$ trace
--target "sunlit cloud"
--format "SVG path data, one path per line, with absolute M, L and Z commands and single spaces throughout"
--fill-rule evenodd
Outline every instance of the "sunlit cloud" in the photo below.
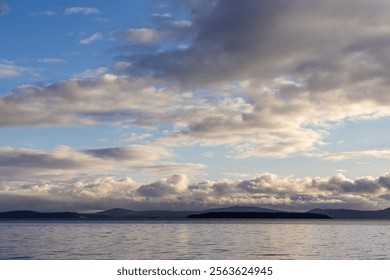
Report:
M 201 209 L 212 206 L 241 205 L 261 205 L 276 209 L 297 209 L 306 210 L 317 207 L 338 208 L 352 207 L 364 209 L 372 209 L 384 207 L 388 204 L 390 181 L 389 173 L 378 177 L 363 177 L 350 179 L 340 174 L 332 177 L 322 178 L 299 178 L 281 177 L 271 173 L 264 173 L 252 179 L 233 180 L 229 179 L 211 180 L 194 183 L 184 174 L 176 174 L 145 184 L 136 181 L 129 177 L 118 178 L 111 176 L 100 176 L 80 177 L 67 180 L 42 181 L 35 183 L 7 183 L 0 188 L 1 198 L 0 209 L 13 208 L 17 205 L 34 205 L 35 209 L 40 210 L 38 202 L 45 201 L 53 210 L 62 208 L 64 202 L 71 209 L 97 209 L 101 207 L 110 208 L 119 206 L 135 209 L 148 209 L 155 207 L 162 207 L 169 210 L 169 204 L 174 204 L 176 209 Z M 59 195 L 62 200 L 57 200 Z

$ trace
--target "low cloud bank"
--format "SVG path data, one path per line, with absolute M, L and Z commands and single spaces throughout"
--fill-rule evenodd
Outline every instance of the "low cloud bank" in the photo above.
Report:
M 377 209 L 386 208 L 390 198 L 390 173 L 377 177 L 363 177 L 350 179 L 341 174 L 325 178 L 301 178 L 279 177 L 275 174 L 265 173 L 252 179 L 244 180 L 234 180 L 224 179 L 213 181 L 209 180 L 196 183 L 191 182 L 188 176 L 184 174 L 178 174 L 145 184 L 137 182 L 128 176 L 120 179 L 113 176 L 104 176 L 82 177 L 64 180 L 30 183 L 10 182 L 0 181 L 0 210 L 30 209 L 35 210 L 56 210 L 105 209 L 120 207 L 137 210 L 154 209 L 168 209 L 172 210 L 189 209 L 201 209 L 220 206 L 239 205 L 250 205 L 265 206 L 279 209 L 306 210 L 317 207 L 334 208 Z

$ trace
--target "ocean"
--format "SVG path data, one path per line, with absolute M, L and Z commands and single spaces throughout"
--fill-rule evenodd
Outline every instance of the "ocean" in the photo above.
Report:
M 104 222 L 98 221 L 52 222 L 0 221 L 0 259 L 77 260 L 81 259 L 100 260 L 148 259 L 152 260 L 167 259 L 189 259 L 194 260 L 211 259 L 215 260 L 234 259 L 264 259 L 281 260 L 285 259 L 304 260 L 331 260 L 348 259 L 372 260 L 390 259 L 390 221 L 386 220 L 214 220 L 201 220 L 191 221 L 182 220 L 178 221 L 146 221 Z

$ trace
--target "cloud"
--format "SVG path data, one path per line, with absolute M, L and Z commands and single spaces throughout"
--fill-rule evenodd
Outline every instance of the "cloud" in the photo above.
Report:
M 108 69 L 103 67 L 85 72 L 68 81 L 59 81 L 48 86 L 22 86 L 0 98 L 0 127 L 12 126 L 118 124 L 153 128 L 153 143 L 173 148 L 192 145 L 223 146 L 231 151 L 227 156 L 237 158 L 260 157 L 284 157 L 298 154 L 311 156 L 320 155 L 324 158 L 337 158 L 356 157 L 356 152 L 342 152 L 338 154 L 321 154 L 318 150 L 326 144 L 323 138 L 331 132 L 334 125 L 347 120 L 375 119 L 390 116 L 390 100 L 386 94 L 390 81 L 386 74 L 390 69 L 388 57 L 388 40 L 390 4 L 384 1 L 330 1 L 320 0 L 313 4 L 310 0 L 242 1 L 225 0 L 206 3 L 190 3 L 192 17 L 178 29 L 175 19 L 167 17 L 158 29 L 154 24 L 146 28 L 131 28 L 113 34 L 118 38 L 132 41 L 125 44 L 131 49 L 124 49 L 113 69 L 115 74 L 108 74 Z M 180 44 L 183 39 L 188 47 L 183 49 L 157 47 Z M 383 156 L 384 152 L 371 151 L 364 156 Z M 133 46 L 145 50 L 132 55 Z
M 143 43 L 153 43 L 159 41 L 163 39 L 163 34 L 154 29 L 148 28 L 132 28 L 130 29 L 118 32 L 115 33 L 115 37 L 118 38 L 125 39 L 131 41 Z
M 83 45 L 88 45 L 95 41 L 100 40 L 103 38 L 101 34 L 98 32 L 96 33 L 95 33 L 88 37 L 80 41 L 79 43 Z
M 5 15 L 9 13 L 11 9 L 10 8 L 4 0 L 0 0 L 0 16 L 1 16 Z
M 17 66 L 12 64 L 8 64 L 0 63 L 0 78 L 10 78 L 18 76 L 22 74 L 28 70 L 26 68 Z
M 54 11 L 46 10 L 47 11 L 43 11 L 35 13 L 31 13 L 32 16 L 44 16 L 51 17 L 56 15 L 58 14 Z
M 380 44 L 373 39 L 382 41 L 382 46 L 386 45 L 386 36 L 388 4 L 380 0 L 368 3 L 365 1 L 318 1 L 314 4 L 307 0 L 289 1 L 282 0 L 261 2 L 249 0 L 239 2 L 229 1 L 214 1 L 207 10 L 197 7 L 194 11 L 194 27 L 197 32 L 192 33 L 192 46 L 185 51 L 179 50 L 141 57 L 135 57 L 133 62 L 141 70 L 146 69 L 160 75 L 194 85 L 234 81 L 252 78 L 267 79 L 282 71 L 287 75 L 306 76 L 302 71 L 310 65 L 323 73 L 333 74 L 334 70 L 338 69 L 333 78 L 341 77 L 339 82 L 347 76 L 358 76 L 359 68 L 351 73 L 338 76 L 342 71 L 341 67 L 349 67 L 341 64 L 348 61 L 339 58 L 355 55 L 363 49 L 363 55 L 369 54 L 368 59 L 361 60 L 363 71 L 369 70 L 372 74 L 379 70 L 375 65 L 364 65 L 365 63 L 380 62 L 377 59 L 370 61 L 371 53 L 367 53 L 367 43 L 376 49 Z M 331 77 L 319 76 L 307 68 L 312 87 L 320 85 L 320 77 L 322 81 Z
M 120 161 L 155 161 L 161 158 L 171 157 L 173 155 L 169 151 L 163 148 L 159 147 L 148 146 L 140 145 L 133 145 L 129 147 L 121 147 L 107 148 L 93 149 L 85 150 L 84 153 L 99 158 Z
M 330 160 L 337 161 L 355 158 L 369 157 L 378 158 L 390 158 L 390 150 L 367 150 L 363 151 L 352 151 L 334 152 L 330 153 L 326 152 L 322 153 L 309 153 L 306 155 L 310 156 L 315 157 L 326 160 Z
M 19 209 L 21 204 L 27 209 L 42 210 L 54 210 L 107 209 L 117 207 L 123 207 L 137 210 L 142 209 L 183 209 L 206 208 L 230 205 L 255 205 L 277 209 L 296 210 L 306 210 L 317 207 L 340 208 L 379 209 L 388 206 L 390 174 L 385 174 L 379 177 L 363 177 L 350 179 L 340 174 L 325 178 L 302 178 L 280 177 L 272 173 L 264 173 L 254 178 L 237 180 L 223 179 L 212 181 L 191 182 L 188 176 L 181 174 L 172 175 L 149 183 L 140 183 L 129 177 L 117 178 L 113 176 L 84 176 L 61 180 L 30 182 L 12 182 L 0 184 L 0 210 Z
M 50 64 L 55 63 L 63 63 L 67 62 L 63 59 L 59 58 L 42 58 L 38 60 L 39 61 L 37 62 Z
M 153 135 L 149 133 L 140 133 L 142 134 L 134 133 L 134 132 L 129 135 L 131 136 L 127 136 L 121 141 L 124 142 L 135 142 L 140 141 L 151 138 Z
M 45 178 L 48 180 L 58 180 L 58 178 L 72 178 L 82 173 L 93 174 L 100 174 L 110 172 L 121 172 L 131 170 L 146 173 L 169 174 L 175 170 L 185 172 L 196 174 L 196 170 L 204 167 L 203 165 L 187 163 L 182 164 L 166 161 L 173 156 L 171 152 L 164 147 L 157 146 L 152 144 L 146 145 L 137 144 L 124 147 L 96 148 L 78 151 L 66 146 L 60 146 L 54 150 L 17 149 L 10 147 L 0 147 L 0 177 L 8 182 L 19 181 L 29 181 L 41 178 Z
M 174 20 L 170 14 L 155 14 L 153 17 L 154 21 L 151 27 L 130 28 L 113 32 L 113 38 L 117 40 L 122 40 L 126 41 L 127 45 L 121 47 L 118 51 L 125 50 L 133 50 L 128 52 L 134 54 L 134 49 L 135 51 L 140 44 L 145 49 L 145 45 L 152 46 L 166 50 L 168 46 L 162 46 L 161 43 L 169 43 L 176 46 L 182 44 L 187 43 L 187 41 L 194 32 L 192 22 L 188 20 L 184 20 L 178 21 Z M 154 52 L 149 50 L 148 54 Z
M 106 74 L 96 79 L 88 80 L 73 79 L 54 83 L 48 86 L 23 86 L 18 88 L 6 95 L 0 97 L 0 126 L 21 126 L 79 124 L 110 123 L 108 124 L 122 123 L 154 126 L 157 124 L 169 122 L 171 118 L 176 118 L 180 115 L 177 111 L 177 104 L 191 103 L 191 96 L 183 95 L 178 89 L 172 88 L 168 91 L 163 91 L 156 87 L 158 81 L 145 78 L 135 79 Z M 88 77 L 92 77 L 97 71 L 87 71 Z M 98 75 L 103 73 L 106 68 L 98 68 Z
M 80 14 L 87 15 L 95 14 L 99 14 L 101 13 L 99 9 L 92 7 L 68 7 L 70 8 L 66 8 L 64 12 L 64 15 Z
M 1 147 L 0 164 L 0 173 L 3 178 L 13 179 L 18 178 L 20 181 L 23 178 L 45 176 L 57 176 L 62 175 L 66 176 L 70 174 L 79 173 L 81 169 L 85 171 L 104 168 L 103 163 L 96 161 L 92 158 L 72 150 L 68 147 L 62 146 L 52 151 L 43 151 L 27 149 L 16 149 L 9 147 Z
M 85 70 L 81 73 L 80 74 L 76 74 L 74 77 L 78 79 L 97 79 L 102 77 L 107 73 L 109 69 L 107 67 L 103 66 L 102 66 L 95 69 L 89 69 Z
M 139 194 L 148 198 L 151 197 L 165 197 L 171 195 L 169 194 L 174 194 L 181 193 L 187 190 L 189 180 L 187 176 L 183 174 L 178 175 L 173 175 L 169 178 L 160 180 L 160 181 L 145 185 L 140 186 L 137 190 Z
M 263 2 L 249 0 L 245 1 L 216 1 L 207 9 L 196 7 L 193 13 L 193 29 L 197 32 L 189 33 L 191 38 L 186 49 L 171 50 L 150 54 L 121 56 L 122 61 L 127 59 L 131 66 L 123 70 L 129 74 L 150 75 L 163 79 L 176 81 L 188 90 L 209 92 L 209 101 L 215 108 L 202 105 L 200 110 L 190 111 L 195 117 L 176 136 L 203 140 L 208 143 L 219 141 L 232 143 L 241 149 L 238 157 L 259 156 L 283 156 L 312 150 L 324 144 L 322 140 L 335 123 L 350 120 L 381 118 L 390 115 L 389 100 L 386 93 L 390 80 L 386 74 L 390 69 L 387 50 L 390 42 L 388 38 L 390 3 L 379 1 L 318 1 L 314 4 L 309 0 L 287 1 L 280 0 Z M 211 96 L 225 96 L 229 94 L 240 96 L 241 108 L 226 104 Z M 225 88 L 236 85 L 236 90 Z M 260 135 L 257 139 L 252 135 Z

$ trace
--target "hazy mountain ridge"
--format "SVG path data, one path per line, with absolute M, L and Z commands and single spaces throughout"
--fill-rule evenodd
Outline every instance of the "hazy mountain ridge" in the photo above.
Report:
M 188 216 L 188 218 L 197 219 L 331 219 L 328 215 L 312 213 L 304 212 L 306 213 L 296 212 L 208 212 L 201 214 L 195 214 Z
M 42 212 L 24 210 L 20 211 L 14 211 L 0 212 L 0 219 L 5 220 L 96 220 L 172 220 L 192 218 L 243 218 L 298 219 L 314 218 L 351 219 L 390 219 L 390 208 L 373 211 L 368 211 L 344 209 L 313 209 L 306 212 L 290 212 L 271 209 L 252 206 L 231 206 L 233 207 L 218 208 L 196 211 L 178 211 L 158 210 L 136 211 L 120 208 L 115 208 L 88 214 L 73 212 L 52 212 L 48 213 Z
M 240 212 L 238 213 L 247 212 L 270 213 L 275 213 L 281 211 L 270 209 L 251 206 L 231 206 L 233 207 L 219 208 L 214 208 L 205 210 L 193 211 L 178 211 L 158 210 L 136 211 L 120 208 L 115 208 L 103 211 L 99 211 L 94 213 L 83 214 L 75 212 L 62 212 L 46 213 L 26 210 L 16 211 L 0 212 L 0 219 L 7 219 L 12 220 L 16 219 L 27 220 L 37 220 L 56 219 L 63 220 L 61 219 L 74 220 L 149 220 L 154 219 L 158 220 L 181 219 L 185 219 L 191 215 L 212 212 Z
M 309 211 L 306 212 L 308 213 L 313 213 L 327 215 L 332 218 L 335 219 L 390 219 L 390 208 L 387 208 L 382 210 L 368 211 L 361 210 L 341 209 L 313 209 Z

